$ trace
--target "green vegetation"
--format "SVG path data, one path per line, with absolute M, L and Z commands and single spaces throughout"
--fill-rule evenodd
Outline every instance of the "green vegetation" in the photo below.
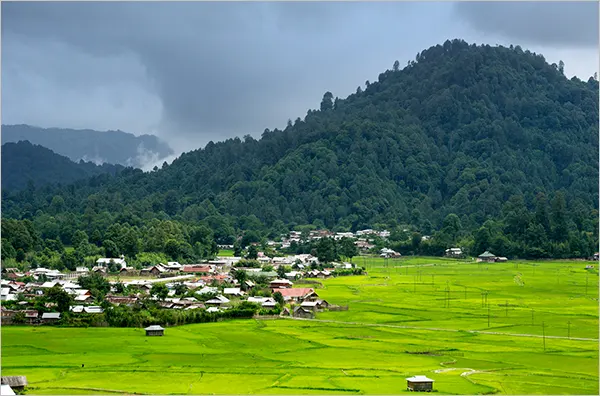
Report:
M 91 162 L 82 161 L 75 163 L 68 158 L 57 154 L 47 148 L 37 145 L 33 145 L 28 141 L 21 141 L 17 143 L 7 143 L 2 145 L 2 189 L 15 190 L 21 190 L 31 184 L 42 187 L 48 184 L 54 184 L 58 183 L 69 184 L 77 180 L 85 179 L 102 174 L 114 174 L 125 168 L 123 166 L 106 164 L 98 165 Z
M 557 65 L 548 65 L 543 56 L 515 47 L 476 46 L 457 39 L 424 50 L 402 70 L 387 70 L 373 83 L 342 100 L 327 92 L 318 111 L 309 110 L 305 118 L 290 122 L 284 130 L 265 130 L 260 141 L 248 136 L 221 141 L 183 155 L 172 163 L 149 173 L 127 168 L 115 176 L 103 175 L 58 188 L 28 188 L 19 192 L 2 192 L 2 217 L 32 221 L 42 238 L 58 239 L 69 246 L 75 229 L 97 234 L 101 245 L 110 238 L 121 254 L 136 255 L 134 239 L 148 245 L 139 251 L 189 254 L 196 247 L 183 232 L 169 232 L 169 240 L 153 241 L 145 229 L 184 230 L 197 224 L 209 228 L 217 244 L 232 244 L 240 235 L 244 246 L 279 236 L 292 228 L 306 227 L 353 230 L 369 227 L 394 231 L 403 250 L 432 256 L 457 243 L 475 255 L 490 247 L 495 254 L 509 257 L 542 258 L 590 257 L 598 245 L 598 80 L 567 79 Z M 417 234 L 434 237 L 421 244 Z M 121 227 L 118 236 L 109 227 Z M 113 237 L 130 240 L 119 244 Z
M 349 305 L 349 311 L 317 313 L 317 321 L 285 320 L 241 320 L 168 327 L 164 337 L 145 337 L 143 329 L 30 327 L 2 326 L 2 375 L 27 375 L 31 394 L 89 394 L 112 391 L 121 393 L 308 394 L 406 394 L 406 376 L 424 374 L 436 380 L 434 387 L 440 394 L 598 394 L 598 274 L 585 270 L 582 262 L 516 262 L 488 264 L 420 257 L 406 260 L 365 259 L 368 275 L 321 280 L 325 287 L 317 289 L 319 296 L 334 304 Z M 483 291 L 488 291 L 487 303 L 481 299 Z M 445 300 L 447 286 L 450 290 L 450 301 Z M 488 328 L 488 306 L 490 310 L 490 324 Z M 535 317 L 531 325 L 531 309 Z

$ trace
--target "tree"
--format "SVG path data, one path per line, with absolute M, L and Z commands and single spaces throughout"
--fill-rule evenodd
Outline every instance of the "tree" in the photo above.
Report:
M 169 239 L 166 243 L 165 245 L 164 252 L 174 260 L 178 259 L 181 253 L 180 245 L 178 241 L 174 239 Z
M 335 243 L 333 239 L 329 238 L 321 238 L 317 244 L 317 257 L 320 263 L 328 263 L 333 261 L 337 259 L 337 255 Z
M 250 248 L 249 246 L 248 251 L 247 258 L 252 260 L 256 260 L 258 257 L 258 248 L 255 246 L 257 245 L 250 245 Z
M 168 296 L 169 291 L 166 285 L 162 283 L 154 283 L 151 288 L 150 293 L 151 295 L 156 297 L 161 300 L 165 300 Z
M 276 291 L 278 292 L 273 293 L 273 296 L 272 296 L 275 300 L 280 306 L 284 306 L 285 304 L 285 300 L 283 296 L 280 292 Z
M 78 246 L 83 242 L 88 243 L 88 238 L 87 234 L 83 231 L 80 230 L 76 230 L 71 239 L 71 244 L 74 246 Z
M 97 229 L 95 229 L 92 233 L 90 238 L 89 241 L 90 242 L 94 244 L 98 247 L 101 247 L 102 245 L 102 236 L 99 230 Z
M 187 293 L 188 289 L 186 285 L 180 282 L 179 282 L 177 283 L 176 283 L 174 288 L 175 292 L 175 295 L 179 296 L 183 295 Z
M 398 60 L 396 60 L 393 65 L 393 71 L 397 72 L 399 70 L 399 66 L 400 64 Z
M 321 103 L 320 108 L 321 111 L 325 111 L 332 110 L 333 108 L 333 97 L 332 93 L 328 91 L 324 95 Z
M 279 265 L 279 267 L 277 269 L 277 274 L 280 279 L 284 279 L 285 278 L 286 270 L 284 266 L 283 265 Z
M 62 254 L 61 259 L 63 264 L 67 269 L 71 271 L 75 271 L 77 266 L 83 264 L 83 257 L 82 257 L 74 251 L 66 251 L 66 252 Z
M 79 277 L 77 283 L 83 288 L 89 290 L 92 295 L 96 298 L 100 298 L 107 294 L 110 290 L 110 283 L 101 275 L 97 273 L 92 273 L 92 274 L 84 276 Z
M 22 262 L 24 261 L 26 257 L 25 253 L 23 249 L 19 248 L 16 252 L 16 261 L 18 262 Z
M 340 241 L 339 251 L 340 255 L 347 258 L 351 260 L 352 258 L 353 257 L 358 255 L 358 249 L 353 240 L 349 238 L 343 237 Z
M 103 246 L 105 250 L 105 257 L 110 258 L 118 258 L 120 253 L 116 243 L 111 240 L 106 240 L 103 242 Z
M 70 306 L 73 301 L 72 296 L 57 285 L 54 286 L 46 291 L 46 297 L 49 301 L 57 304 L 57 310 L 62 313 L 63 312 L 69 312 Z
M 125 287 L 123 283 L 121 282 L 117 282 L 114 286 L 115 292 L 118 294 L 123 294 L 125 291 Z
M 19 312 L 16 312 L 12 319 L 12 323 L 15 324 L 23 324 L 27 321 L 26 320 L 25 312 L 21 311 L 17 311 Z
M 233 253 L 235 257 L 241 257 L 242 255 L 242 248 L 239 242 L 236 240 L 233 245 Z
M 564 75 L 564 66 L 565 66 L 563 61 L 561 60 L 560 59 L 558 66 L 558 70 L 560 73 Z
M 560 190 L 555 195 L 552 201 L 551 206 L 551 216 L 552 236 L 554 241 L 559 242 L 565 242 L 568 238 L 568 229 L 566 207 L 566 203 L 564 195 Z
M 241 269 L 239 269 L 235 271 L 233 275 L 236 280 L 240 283 L 240 285 L 244 283 L 248 278 L 248 276 L 247 272 Z

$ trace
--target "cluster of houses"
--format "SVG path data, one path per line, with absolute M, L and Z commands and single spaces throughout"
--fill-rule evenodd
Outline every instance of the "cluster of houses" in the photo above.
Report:
M 324 238 L 332 238 L 335 240 L 339 240 L 343 238 L 353 239 L 356 246 L 361 250 L 365 251 L 376 247 L 367 240 L 370 238 L 377 237 L 386 239 L 390 236 L 390 232 L 386 230 L 382 231 L 378 231 L 370 229 L 366 229 L 355 232 L 357 233 L 347 232 L 333 232 L 326 230 L 314 230 L 309 232 L 307 236 L 304 239 L 300 231 L 290 231 L 289 237 L 286 235 L 279 246 L 282 248 L 289 248 L 293 242 L 299 244 L 305 242 L 318 240 Z M 279 244 L 270 240 L 269 245 L 272 246 L 276 246 Z
M 102 314 L 103 310 L 99 301 L 95 301 L 90 291 L 82 288 L 77 282 L 77 277 L 95 272 L 103 275 L 107 273 L 109 266 L 119 265 L 121 273 L 136 275 L 136 279 L 120 282 L 130 290 L 136 290 L 135 294 L 124 296 L 116 294 L 116 281 L 111 282 L 111 290 L 104 300 L 114 305 L 135 305 L 144 295 L 148 295 L 154 283 L 165 283 L 168 290 L 168 297 L 159 301 L 159 305 L 166 309 L 205 309 L 209 312 L 217 312 L 228 308 L 234 303 L 245 300 L 259 304 L 264 309 L 273 309 L 278 303 L 273 297 L 252 297 L 248 295 L 256 285 L 252 276 L 264 276 L 269 282 L 268 287 L 272 293 L 280 292 L 285 303 L 298 305 L 290 311 L 283 311 L 290 315 L 309 316 L 318 310 L 326 308 L 330 305 L 320 299 L 313 288 L 293 288 L 294 282 L 302 278 L 325 279 L 334 276 L 336 269 L 353 269 L 355 264 L 347 263 L 335 263 L 323 270 L 311 269 L 310 264 L 318 262 L 316 257 L 305 254 L 271 259 L 261 254 L 258 260 L 274 267 L 293 265 L 297 269 L 283 273 L 281 278 L 276 271 L 266 271 L 262 268 L 242 268 L 233 266 L 242 259 L 238 257 L 220 257 L 207 263 L 185 265 L 175 262 L 150 266 L 137 271 L 130 269 L 124 259 L 100 258 L 92 270 L 83 267 L 69 273 L 39 268 L 23 273 L 10 268 L 4 269 L 1 284 L 0 301 L 14 301 L 19 309 L 7 309 L 2 306 L 2 320 L 6 323 L 11 323 L 16 316 L 20 314 L 20 321 L 31 324 L 53 323 L 61 318 L 60 312 L 49 312 L 39 313 L 31 308 L 31 301 L 44 295 L 44 291 L 57 286 L 72 296 L 72 304 L 69 309 L 72 314 Z M 177 284 L 182 284 L 195 296 L 175 297 Z M 239 270 L 244 270 L 250 278 L 241 283 L 232 276 Z M 30 275 L 34 281 L 27 283 L 15 280 Z M 56 304 L 47 303 L 46 308 L 51 311 Z M 200 297 L 207 294 L 212 295 L 208 299 Z

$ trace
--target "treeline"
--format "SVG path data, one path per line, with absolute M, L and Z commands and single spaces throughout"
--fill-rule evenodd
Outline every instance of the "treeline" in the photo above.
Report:
M 211 230 L 217 244 L 233 244 L 238 236 L 245 236 L 245 242 L 273 238 L 299 226 L 310 225 L 335 231 L 354 231 L 365 228 L 384 228 L 401 232 L 405 229 L 431 236 L 432 253 L 464 239 L 467 246 L 471 235 L 474 251 L 487 244 L 521 255 L 586 256 L 590 237 L 597 245 L 598 225 L 598 81 L 564 77 L 564 67 L 547 63 L 543 56 L 517 47 L 478 46 L 456 39 L 423 51 L 403 69 L 396 65 L 343 100 L 326 92 L 318 110 L 309 110 L 306 117 L 290 121 L 284 130 L 265 130 L 259 141 L 249 136 L 208 144 L 205 148 L 186 153 L 169 165 L 148 173 L 128 168 L 116 176 L 102 175 L 67 186 L 36 188 L 32 185 L 19 192 L 2 191 L 2 217 L 33 221 L 43 238 L 60 239 L 66 245 L 76 229 L 104 233 L 111 224 L 127 224 L 141 230 L 153 221 L 169 221 L 184 228 L 201 224 Z M 537 211 L 539 194 L 546 196 L 548 209 L 557 195 L 567 216 L 556 221 L 548 214 L 549 225 L 529 220 Z M 515 227 L 505 213 L 506 203 L 516 199 L 528 222 Z M 452 213 L 460 219 L 462 233 L 453 240 L 447 239 L 444 221 Z M 429 251 L 426 243 L 413 251 Z

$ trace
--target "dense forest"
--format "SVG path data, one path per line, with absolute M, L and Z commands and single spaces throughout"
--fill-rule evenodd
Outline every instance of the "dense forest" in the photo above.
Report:
M 564 64 L 548 64 L 543 56 L 520 48 L 470 44 L 458 39 L 422 51 L 401 70 L 399 62 L 344 100 L 325 92 L 319 110 L 309 110 L 304 119 L 290 120 L 285 130 L 265 130 L 260 140 L 248 136 L 208 144 L 150 172 L 127 168 L 115 176 L 101 175 L 66 186 L 37 188 L 30 186 L 21 192 L 2 192 L 2 217 L 26 220 L 41 239 L 59 240 L 69 246 L 77 229 L 96 236 L 98 247 L 106 240 L 138 238 L 137 246 L 149 244 L 157 232 L 168 234 L 147 251 L 164 251 L 167 239 L 176 239 L 189 251 L 196 243 L 185 229 L 205 227 L 217 243 L 233 243 L 238 236 L 252 235 L 247 241 L 271 239 L 292 228 L 311 227 L 343 231 L 370 228 L 393 230 L 391 242 L 404 252 L 441 254 L 446 247 L 459 244 L 475 255 L 490 247 L 496 254 L 512 257 L 589 257 L 598 247 L 598 81 L 564 77 Z
M 173 154 L 172 149 L 164 142 L 152 135 L 145 135 L 137 136 L 121 131 L 108 131 L 104 132 L 92 130 L 82 130 L 51 128 L 41 128 L 28 125 L 2 125 L 2 143 L 26 141 L 45 147 L 76 162 L 83 160 L 98 163 L 118 164 L 126 166 L 141 167 L 150 159 L 162 159 Z
M 2 170 L 2 189 L 13 190 L 19 190 L 27 187 L 30 182 L 37 186 L 43 186 L 47 184 L 69 184 L 75 181 L 104 173 L 115 174 L 124 168 L 123 166 L 106 164 L 99 165 L 81 160 L 78 164 L 68 158 L 55 153 L 51 150 L 41 146 L 32 144 L 28 141 L 20 141 L 16 143 L 7 143 L 1 146 L 2 152 L 1 160 Z

